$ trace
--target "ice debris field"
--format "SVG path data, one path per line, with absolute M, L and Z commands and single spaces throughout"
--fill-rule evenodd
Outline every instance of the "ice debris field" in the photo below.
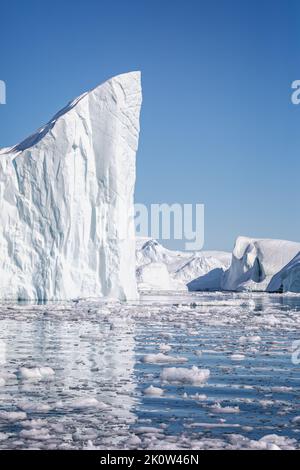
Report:
M 0 309 L 0 449 L 99 449 L 211 449 L 300 449 L 300 370 L 295 361 L 300 357 L 295 350 L 295 341 L 300 340 L 300 298 L 296 295 L 248 294 L 180 293 L 155 294 L 143 296 L 140 301 L 130 303 L 85 301 L 39 304 L 28 303 L 20 304 L 1 303 Z

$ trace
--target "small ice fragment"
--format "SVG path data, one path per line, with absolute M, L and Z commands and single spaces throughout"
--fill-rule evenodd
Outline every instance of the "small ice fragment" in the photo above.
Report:
M 230 356 L 231 360 L 236 361 L 243 361 L 245 359 L 245 355 L 241 354 L 234 354 Z
M 228 406 L 222 407 L 220 403 L 216 403 L 215 405 L 210 408 L 213 413 L 226 413 L 224 414 L 238 413 L 240 412 L 240 408 L 237 406 L 238 407 L 234 407 Z
M 20 369 L 19 367 L 19 373 L 20 377 L 24 380 L 40 380 L 47 377 L 53 376 L 56 374 L 55 373 L 52 368 L 48 367 L 32 368 L 21 367 Z
M 155 396 L 159 396 L 163 395 L 164 391 L 163 389 L 150 385 L 149 387 L 144 390 L 144 394 L 147 395 Z
M 160 350 L 160 351 L 164 352 L 168 352 L 172 349 L 170 345 L 165 344 L 161 344 L 159 348 Z
M 210 371 L 207 369 L 200 369 L 194 365 L 191 369 L 185 368 L 178 368 L 174 367 L 168 368 L 164 368 L 161 373 L 161 379 L 163 382 L 176 383 L 185 383 L 194 385 L 198 384 L 202 384 L 206 382 L 210 375 Z
M 24 420 L 27 418 L 27 414 L 24 412 L 18 412 L 14 411 L 10 412 L 6 411 L 1 411 L 0 414 L 0 420 L 11 422 L 14 422 Z
M 67 407 L 69 408 L 76 409 L 95 408 L 104 410 L 105 409 L 109 406 L 104 403 L 99 401 L 95 398 L 90 398 L 86 397 L 88 398 L 83 398 L 75 399 L 68 403 L 67 402 Z
M 188 361 L 188 359 L 184 357 L 180 357 L 170 356 L 167 355 L 162 353 L 157 353 L 159 354 L 150 354 L 146 355 L 142 358 L 142 362 L 146 363 L 157 364 L 178 363 L 184 363 Z

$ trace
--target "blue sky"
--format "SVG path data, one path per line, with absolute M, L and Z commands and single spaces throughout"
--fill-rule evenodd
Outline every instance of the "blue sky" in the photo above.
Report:
M 0 107 L 0 146 L 8 146 L 18 142 L 44 123 L 71 99 L 116 74 L 132 70 L 142 70 L 144 100 L 141 121 L 142 128 L 138 155 L 136 201 L 142 203 L 204 203 L 206 208 L 205 227 L 205 249 L 231 249 L 237 235 L 280 238 L 300 241 L 300 220 L 298 213 L 300 190 L 299 178 L 300 170 L 300 106 L 291 105 L 291 81 L 300 79 L 299 2 L 292 0 L 171 0 L 115 0 L 111 2 L 99 0 L 71 0 L 44 2 L 37 0 L 1 1 L 0 10 L 0 79 L 7 83 L 7 105 Z

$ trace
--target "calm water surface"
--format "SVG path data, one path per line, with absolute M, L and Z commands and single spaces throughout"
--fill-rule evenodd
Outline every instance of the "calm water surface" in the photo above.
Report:
M 64 303 L 30 304 L 0 304 L 0 449 L 57 448 L 225 448 L 277 446 L 281 448 L 297 448 L 300 444 L 300 374 L 296 341 L 300 340 L 300 297 L 259 294 L 191 294 L 179 293 L 175 295 L 144 295 L 140 302 L 128 304 L 88 301 Z M 190 369 L 190 376 L 181 381 L 162 381 L 161 374 L 163 370 L 170 367 Z M 193 381 L 193 366 L 211 371 L 209 378 L 200 383 Z M 153 395 L 153 389 L 147 390 L 151 386 L 161 389 L 160 395 Z

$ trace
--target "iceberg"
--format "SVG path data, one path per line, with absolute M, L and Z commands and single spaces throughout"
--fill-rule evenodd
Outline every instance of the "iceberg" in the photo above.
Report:
M 16 146 L 0 150 L 0 300 L 55 300 L 106 296 L 118 299 L 135 299 L 137 295 L 135 271 L 135 246 L 133 197 L 135 184 L 135 164 L 139 133 L 139 118 L 142 99 L 140 72 L 132 72 L 117 76 L 74 100 L 63 109 L 45 126 Z
M 290 284 L 296 283 L 296 278 L 299 278 L 299 256 L 296 258 L 300 251 L 300 243 L 282 240 L 266 239 L 259 239 L 244 237 L 238 237 L 235 244 L 232 257 L 232 262 L 230 267 L 223 276 L 222 285 L 223 290 L 236 291 L 246 290 L 255 291 L 271 291 L 290 290 Z M 294 260 L 292 264 L 289 263 Z
M 136 248 L 137 268 L 137 277 L 138 285 L 141 290 L 168 290 L 172 291 L 183 290 L 216 290 L 220 288 L 221 281 L 221 277 L 230 266 L 231 258 L 231 253 L 219 251 L 202 251 L 198 252 L 178 251 L 168 249 L 163 246 L 154 238 L 137 238 Z M 213 287 L 211 283 L 212 278 L 209 273 L 212 273 L 214 278 Z M 218 272 L 217 278 L 214 274 Z M 206 281 L 206 274 L 208 277 Z
M 300 293 L 300 251 L 290 262 L 271 279 L 270 283 L 267 288 L 267 292 L 287 292 Z

